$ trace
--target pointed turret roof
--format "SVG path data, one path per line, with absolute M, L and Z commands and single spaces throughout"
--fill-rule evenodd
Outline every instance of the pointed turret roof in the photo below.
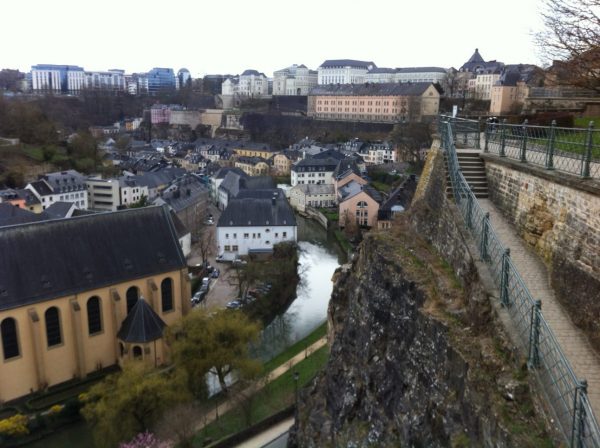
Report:
M 485 62 L 483 58 L 481 56 L 478 50 L 478 48 L 476 48 L 474 53 L 473 54 L 467 62 L 468 63 L 483 63 Z
M 151 342 L 162 337 L 164 328 L 166 324 L 157 314 L 145 300 L 142 296 L 131 310 L 123 322 L 117 336 L 121 341 L 131 343 L 144 343 Z

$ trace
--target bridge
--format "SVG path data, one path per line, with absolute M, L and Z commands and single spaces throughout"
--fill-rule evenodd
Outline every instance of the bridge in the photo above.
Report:
M 600 173 L 600 133 L 591 126 L 582 130 L 548 127 L 481 122 L 441 116 L 437 127 L 447 159 L 449 191 L 478 247 L 480 259 L 486 264 L 498 290 L 500 303 L 510 317 L 510 324 L 539 388 L 553 412 L 555 421 L 567 444 L 574 447 L 600 447 L 600 430 L 596 416 L 600 416 L 600 359 L 589 338 L 598 332 L 590 323 L 600 321 L 594 299 L 598 299 L 600 246 L 594 236 L 589 243 L 579 241 L 597 233 L 596 215 L 600 214 Z M 557 292 L 551 285 L 563 285 L 565 290 L 576 291 L 581 296 L 565 307 L 566 294 L 561 286 Z M 559 273 L 560 267 L 568 266 L 567 273 Z M 543 261 L 551 263 L 551 272 Z M 565 265 L 556 264 L 570 258 Z

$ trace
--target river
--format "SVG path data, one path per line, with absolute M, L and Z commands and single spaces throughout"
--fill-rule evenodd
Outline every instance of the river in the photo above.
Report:
M 256 350 L 257 356 L 264 360 L 274 357 L 286 348 L 304 337 L 325 321 L 329 300 L 333 286 L 331 279 L 336 268 L 346 260 L 345 254 L 331 235 L 316 222 L 299 217 L 297 217 L 299 246 L 299 273 L 301 278 L 297 291 L 297 296 L 285 313 L 275 318 L 273 322 L 264 329 L 261 344 Z M 37 442 L 27 445 L 30 448 L 47 448 L 92 447 L 93 443 L 90 431 L 84 421 L 69 426 L 62 430 Z

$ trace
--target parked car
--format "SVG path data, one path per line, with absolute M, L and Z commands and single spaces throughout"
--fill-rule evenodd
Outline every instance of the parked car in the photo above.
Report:
M 219 269 L 216 269 L 216 268 L 212 271 L 211 276 L 213 278 L 218 278 L 220 273 Z
M 227 309 L 237 309 L 241 307 L 243 305 L 237 300 L 233 300 L 235 301 L 230 301 L 226 306 Z

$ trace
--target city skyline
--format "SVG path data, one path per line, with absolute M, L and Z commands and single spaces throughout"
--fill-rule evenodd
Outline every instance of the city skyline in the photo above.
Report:
M 372 5 L 355 7 L 339 0 L 318 3 L 314 0 L 303 1 L 301 8 L 281 6 L 281 2 L 267 0 L 259 4 L 232 0 L 225 8 L 216 4 L 198 4 L 185 0 L 173 6 L 154 10 L 139 2 L 124 3 L 108 0 L 103 8 L 92 13 L 73 11 L 81 2 L 58 0 L 50 3 L 34 0 L 30 3 L 37 13 L 24 19 L 22 11 L 14 2 L 3 6 L 4 17 L 11 17 L 0 30 L 0 42 L 16 42 L 4 47 L 0 67 L 29 71 L 35 64 L 62 64 L 77 65 L 89 70 L 124 69 L 127 73 L 145 72 L 154 67 L 188 68 L 194 78 L 210 74 L 238 74 L 247 69 L 255 69 L 271 77 L 274 71 L 297 63 L 316 69 L 325 59 L 352 59 L 373 61 L 380 67 L 434 66 L 459 68 L 478 48 L 484 59 L 513 63 L 548 64 L 538 56 L 532 35 L 542 27 L 540 18 L 541 0 L 506 0 L 501 8 L 486 7 L 490 2 L 478 2 L 476 8 L 467 0 L 451 2 L 436 1 L 404 7 L 392 0 L 382 0 Z M 55 18 L 57 9 L 70 12 Z

